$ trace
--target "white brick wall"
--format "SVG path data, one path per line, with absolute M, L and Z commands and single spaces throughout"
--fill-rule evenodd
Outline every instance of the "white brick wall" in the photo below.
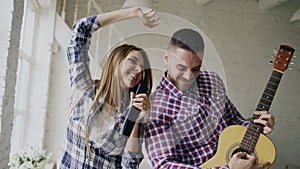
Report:
M 268 11 L 261 11 L 258 7 L 257 1 L 241 0 L 213 0 L 204 6 L 200 6 L 196 1 L 168 0 L 162 1 L 155 1 L 155 7 L 159 12 L 168 13 L 185 19 L 192 23 L 203 31 L 209 38 L 215 46 L 221 58 L 225 70 L 227 89 L 229 96 L 243 115 L 247 117 L 251 116 L 269 76 L 272 70 L 272 66 L 268 64 L 269 56 L 272 55 L 273 48 L 277 48 L 282 43 L 286 43 L 291 45 L 300 51 L 300 32 L 299 28 L 294 28 L 287 24 L 292 14 L 299 6 L 300 2 L 296 0 L 290 0 L 275 8 Z M 286 72 L 283 78 L 271 109 L 276 118 L 276 126 L 271 137 L 277 148 L 277 157 L 276 162 L 272 168 L 277 169 L 283 168 L 287 165 L 291 167 L 297 168 L 300 147 L 293 142 L 300 139 L 296 129 L 300 127 L 299 121 L 300 117 L 297 105 L 300 104 L 299 96 L 300 92 L 299 86 L 300 64 L 296 63 L 294 72 Z M 68 114 L 67 104 L 69 96 L 67 89 L 69 84 L 65 57 L 63 51 L 58 51 L 52 58 L 52 62 L 49 92 L 49 101 L 45 141 L 47 150 L 52 152 L 53 156 L 52 160 L 55 161 L 57 156 L 59 147 L 65 130 L 65 120 Z M 139 42 L 139 46 L 144 46 L 161 49 L 165 43 L 164 39 L 148 38 L 147 42 L 132 38 L 132 42 Z M 107 0 L 101 0 L 100 6 L 105 11 L 109 11 L 117 9 L 121 7 L 123 0 L 116 0 L 116 5 L 109 5 Z
M 1 39 L 0 46 L 0 58 L 1 62 L 0 67 L 0 103 L 1 107 L 0 118 L 1 131 L 0 136 L 0 168 L 6 168 L 9 160 L 10 145 L 10 141 L 14 109 L 14 98 L 16 80 L 16 76 L 18 57 L 18 53 L 21 25 L 22 21 L 23 9 L 23 1 L 19 0 L 1 1 L 0 16 L 1 25 L 0 34 Z
M 67 66 L 68 64 L 66 55 L 63 50 L 59 50 L 58 53 L 53 54 L 52 59 L 52 70 L 50 76 L 49 100 L 48 104 L 47 125 L 45 143 L 45 148 L 52 152 L 52 159 L 56 159 L 58 155 L 58 148 L 60 148 L 66 129 L 67 118 L 69 114 L 68 107 L 69 109 L 70 95 L 70 90 L 69 86 L 70 86 Z

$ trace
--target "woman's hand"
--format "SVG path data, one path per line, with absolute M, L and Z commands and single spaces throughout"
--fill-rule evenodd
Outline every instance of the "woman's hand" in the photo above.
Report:
M 156 16 L 156 12 L 157 13 L 155 10 L 151 9 L 149 11 L 143 12 L 140 8 L 136 7 L 135 10 L 137 14 L 137 16 L 141 23 L 146 26 L 152 28 L 158 25 L 159 17 Z
M 141 110 L 141 111 L 137 119 L 137 121 L 139 121 L 144 118 L 144 121 L 147 120 L 147 119 L 149 116 L 151 106 L 148 96 L 145 94 L 139 94 L 135 96 L 133 92 L 130 93 L 131 104 L 137 108 Z
M 151 28 L 157 26 L 159 18 L 155 16 L 156 12 L 155 10 L 150 10 L 146 12 L 144 12 L 138 7 L 133 7 L 131 8 L 123 9 L 115 11 L 99 14 L 97 16 L 100 23 L 102 27 L 103 27 L 112 23 L 130 19 L 134 18 L 138 18 L 142 24 L 146 26 Z

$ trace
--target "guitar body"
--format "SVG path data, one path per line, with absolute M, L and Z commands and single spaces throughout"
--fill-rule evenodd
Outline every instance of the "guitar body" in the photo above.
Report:
M 222 166 L 227 165 L 233 155 L 238 152 L 243 151 L 256 157 L 257 160 L 256 163 L 259 164 L 266 162 L 273 164 L 276 154 L 275 146 L 270 139 L 261 133 L 263 130 L 263 125 L 255 124 L 254 120 L 260 117 L 256 115 L 253 115 L 250 122 L 250 126 L 246 127 L 240 125 L 236 125 L 230 126 L 224 129 L 221 134 L 218 141 L 218 145 L 216 154 L 210 159 L 199 167 L 210 168 L 217 166 Z M 286 69 L 287 70 L 295 49 L 290 46 L 286 45 L 281 45 L 278 51 L 274 61 L 274 69 L 268 82 L 261 98 L 255 110 L 256 111 L 268 111 L 270 107 L 283 73 Z
M 239 147 L 239 145 L 246 131 L 247 127 L 246 127 L 239 125 L 234 125 L 228 127 L 224 129 L 219 138 L 219 143 L 216 154 L 209 160 L 201 165 L 200 167 L 209 168 L 226 165 L 234 154 L 235 154 Z M 258 165 L 259 164 L 265 162 L 270 162 L 271 164 L 274 162 L 276 154 L 275 146 L 269 138 L 262 134 L 260 134 L 259 138 L 255 147 L 255 150 L 252 155 L 256 156 Z

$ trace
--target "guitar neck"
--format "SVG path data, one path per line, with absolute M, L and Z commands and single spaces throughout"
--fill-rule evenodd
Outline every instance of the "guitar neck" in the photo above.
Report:
M 280 82 L 281 78 L 283 74 L 282 72 L 275 70 L 273 70 L 273 71 L 265 89 L 255 110 L 258 111 L 268 111 L 272 103 L 273 99 L 275 95 Z M 258 118 L 258 116 L 254 115 L 253 118 Z
M 255 110 L 258 111 L 268 111 L 272 103 L 273 99 L 275 95 L 281 79 L 283 73 L 274 69 L 262 95 L 257 106 Z M 254 119 L 258 119 L 260 117 L 256 115 L 253 115 L 250 124 L 247 129 L 245 134 L 240 145 L 240 149 L 241 149 L 249 154 L 253 153 L 256 144 L 260 133 L 262 133 L 263 129 L 264 126 L 261 124 L 257 124 L 253 122 Z

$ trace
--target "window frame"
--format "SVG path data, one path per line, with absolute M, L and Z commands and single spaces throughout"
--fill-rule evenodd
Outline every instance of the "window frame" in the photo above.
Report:
M 27 117 L 29 109 L 30 99 L 30 91 L 32 83 L 31 78 L 32 73 L 34 68 L 35 56 L 35 49 L 37 38 L 35 34 L 37 28 L 38 8 L 37 2 L 34 0 L 25 0 L 24 5 L 24 10 L 22 26 L 21 31 L 19 52 L 18 61 L 17 77 L 15 97 L 14 115 L 12 135 L 11 140 L 11 152 L 12 154 L 16 153 L 20 150 L 24 149 L 26 145 L 24 145 L 24 137 L 26 134 L 26 130 L 25 132 L 26 127 Z

